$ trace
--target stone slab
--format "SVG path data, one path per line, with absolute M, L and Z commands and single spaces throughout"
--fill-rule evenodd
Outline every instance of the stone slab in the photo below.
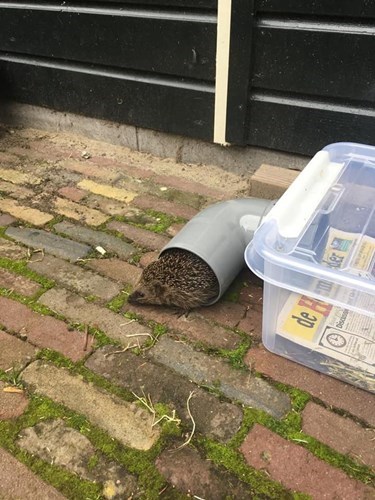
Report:
M 98 226 L 106 222 L 109 217 L 98 210 L 91 208 L 85 206 L 68 199 L 58 197 L 54 201 L 54 210 L 59 214 L 64 216 L 92 226 Z
M 4 371 L 15 370 L 19 370 L 25 367 L 27 363 L 28 363 L 35 358 L 37 351 L 34 347 L 27 342 L 23 341 L 12 335 L 0 330 L 0 369 Z M 0 314 L 0 324 L 2 324 L 2 318 Z
M 53 219 L 53 215 L 41 211 L 37 209 L 26 206 L 21 205 L 14 200 L 5 198 L 0 200 L 0 210 L 8 213 L 16 218 L 20 219 L 29 223 L 36 226 L 41 226 L 45 224 Z
M 40 285 L 37 283 L 23 276 L 18 275 L 7 270 L 8 269 L 0 268 L 0 288 L 5 288 L 13 291 L 21 295 L 25 296 L 30 297 L 36 294 L 40 289 Z
M 0 420 L 7 420 L 16 418 L 23 414 L 27 407 L 29 402 L 28 398 L 24 391 L 18 392 L 8 392 L 3 390 L 9 386 L 5 383 L 0 380 Z M 1 472 L 0 477 L 1 479 Z

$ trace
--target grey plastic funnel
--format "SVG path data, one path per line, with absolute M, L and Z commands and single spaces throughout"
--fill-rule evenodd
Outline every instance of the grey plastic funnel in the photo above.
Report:
M 161 254 L 168 249 L 177 248 L 187 250 L 197 255 L 209 265 L 217 277 L 220 286 L 218 295 L 214 300 L 204 305 L 211 305 L 218 301 L 244 265 L 244 250 L 253 237 L 254 232 L 261 223 L 263 218 L 276 202 L 274 201 L 252 198 L 225 201 L 211 206 L 205 209 L 188 222 L 178 234 L 162 249 Z

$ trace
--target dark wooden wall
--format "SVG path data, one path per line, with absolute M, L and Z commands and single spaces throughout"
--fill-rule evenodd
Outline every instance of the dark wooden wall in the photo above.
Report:
M 237 5 L 242 4 L 236 17 L 248 20 L 243 22 L 242 32 L 232 27 L 233 43 L 250 38 L 245 44 L 248 50 L 243 51 L 241 63 L 242 71 L 249 75 L 247 89 L 232 84 L 228 104 L 227 136 L 230 141 L 301 153 L 313 153 L 330 142 L 349 141 L 375 144 L 375 0 L 254 0 L 251 14 L 247 8 L 248 2 L 240 0 Z M 238 57 L 238 48 L 231 52 L 233 61 Z M 235 67 L 232 63 L 230 78 L 234 79 Z M 244 106 L 239 110 L 235 99 Z M 243 94 L 239 99 L 239 87 Z M 242 122 L 237 117 L 242 116 Z
M 45 0 L 20 2 L 0 0 L 0 90 L 3 96 L 20 101 L 128 124 L 213 141 L 214 131 L 215 80 L 217 17 L 217 0 L 94 0 L 71 1 Z M 339 141 L 352 141 L 375 144 L 375 0 L 232 0 L 232 21 L 226 135 L 227 142 L 244 145 L 253 145 L 311 155 L 326 144 Z
M 0 80 L 3 94 L 17 100 L 138 126 L 212 140 L 216 41 L 216 0 L 173 0 L 109 1 L 57 2 L 49 1 L 0 2 Z

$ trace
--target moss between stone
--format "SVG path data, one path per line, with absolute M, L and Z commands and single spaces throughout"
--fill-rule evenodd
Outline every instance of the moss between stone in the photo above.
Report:
M 178 224 L 186 222 L 186 220 L 180 217 L 175 217 L 152 209 L 148 209 L 138 215 L 133 216 L 129 217 L 123 216 L 114 216 L 113 220 L 119 221 L 157 233 L 163 233 L 173 224 Z

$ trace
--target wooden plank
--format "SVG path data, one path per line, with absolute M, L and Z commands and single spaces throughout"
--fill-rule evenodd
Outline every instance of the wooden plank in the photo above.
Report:
M 80 10 L 80 6 L 76 12 L 71 12 L 63 7 L 59 10 L 43 10 L 26 8 L 4 8 L 0 6 L 0 47 L 3 51 L 55 58 L 63 60 L 84 62 L 139 71 L 213 81 L 215 77 L 216 21 L 214 16 L 202 16 L 198 14 L 186 18 L 182 15 L 169 19 L 158 13 L 136 10 L 137 16 L 115 8 L 112 15 L 105 14 L 105 9 L 94 9 L 89 13 Z
M 375 3 L 371 0 L 316 0 L 312 1 L 302 0 L 256 0 L 256 10 L 274 14 L 278 13 L 285 14 L 299 14 L 323 16 L 333 16 L 375 18 Z
M 262 164 L 252 176 L 250 180 L 250 196 L 272 200 L 279 198 L 288 188 L 293 181 L 297 178 L 299 171 L 279 167 L 266 164 Z
M 192 85 L 158 79 L 131 78 L 119 72 L 97 73 L 89 66 L 61 65 L 52 64 L 45 66 L 45 62 L 32 59 L 16 60 L 0 54 L 0 95 L 22 102 L 49 107 L 61 111 L 67 111 L 84 115 L 172 133 L 212 140 L 214 97 L 213 88 L 207 85 Z
M 249 129 L 248 144 L 306 155 L 312 155 L 330 143 L 339 142 L 356 142 L 373 145 L 375 144 L 375 112 L 373 107 L 364 108 L 338 105 L 324 101 L 311 102 L 297 99 L 285 98 L 283 96 L 253 95 L 250 105 L 250 113 L 251 121 Z
M 369 83 L 375 81 L 375 27 L 364 29 L 360 32 L 353 32 L 351 27 L 332 23 L 304 22 L 297 23 L 290 21 L 275 22 L 271 21 L 260 25 L 256 30 L 256 48 L 253 55 L 254 62 L 252 84 L 258 88 L 283 91 L 314 96 L 325 96 L 360 101 L 375 102 L 375 91 Z

